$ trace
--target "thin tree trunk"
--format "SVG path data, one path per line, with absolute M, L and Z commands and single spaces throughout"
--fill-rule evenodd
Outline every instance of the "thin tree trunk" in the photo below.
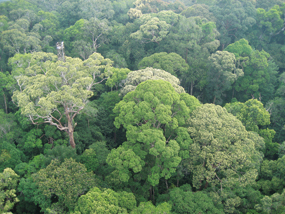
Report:
M 216 98 L 216 96 L 214 96 L 213 104 L 215 104 Z
M 114 141 L 116 144 L 116 137 L 117 139 L 116 131 L 115 129 L 114 132 Z
M 155 187 L 152 187 L 153 193 L 153 203 L 155 202 L 154 193 L 155 195 L 154 188 Z
M 5 93 L 3 93 L 4 99 L 5 108 L 6 114 L 8 114 L 7 105 Z
M 168 182 L 165 178 L 166 189 L 167 187 L 167 193 L 169 188 L 168 186 Z
M 193 89 L 194 81 L 191 81 L 191 88 L 190 95 L 193 95 Z

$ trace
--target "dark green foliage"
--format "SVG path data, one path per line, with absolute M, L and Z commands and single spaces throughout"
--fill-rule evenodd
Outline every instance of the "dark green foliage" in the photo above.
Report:
M 169 194 L 166 194 L 168 195 L 163 197 L 168 198 L 167 202 L 171 204 L 172 206 L 172 210 L 173 212 L 178 214 L 191 213 L 199 214 L 200 213 L 222 214 L 224 213 L 222 207 L 215 207 L 215 204 L 214 204 L 212 199 L 207 195 L 207 193 L 200 191 L 196 192 L 192 192 L 192 187 L 188 184 L 186 184 L 176 188 L 170 190 Z
M 285 185 L 284 179 L 285 173 L 284 164 L 285 160 L 285 156 L 282 156 L 282 157 L 276 160 L 266 160 L 262 163 L 259 178 L 260 176 L 260 180 L 258 181 L 258 185 L 260 189 L 264 194 L 269 195 L 274 194 L 272 193 L 277 192 L 281 194 Z
M 88 172 L 84 165 L 76 162 L 71 158 L 66 160 L 62 163 L 58 160 L 53 160 L 50 165 L 36 173 L 32 177 L 34 181 L 37 185 L 39 190 L 38 195 L 34 197 L 34 201 L 41 207 L 43 211 L 47 212 L 59 208 L 64 211 L 67 210 L 73 210 L 76 202 L 80 195 L 85 194 L 90 188 L 94 187 L 96 183 L 94 175 L 90 172 Z M 55 196 L 58 200 L 53 200 Z
M 21 150 L 17 149 L 15 145 L 5 141 L 1 143 L 0 144 L 0 166 L 0 170 L 2 171 L 6 168 L 8 167 L 14 169 L 16 165 L 26 160 L 25 156 Z
M 131 213 L 132 214 L 142 214 L 146 213 L 153 214 L 171 214 L 171 206 L 170 204 L 166 202 L 162 203 L 157 206 L 155 206 L 149 201 L 147 202 L 141 202 L 138 207 L 134 209 Z
M 161 69 L 166 71 L 177 77 L 180 77 L 190 68 L 182 57 L 175 53 L 172 53 L 168 54 L 165 52 L 160 52 L 162 53 L 157 53 L 143 59 L 142 59 L 138 65 L 138 69 L 143 69 L 147 67 L 153 67 L 151 68 Z
M 14 0 L 6 1 L 0 0 L 0 164 L 2 187 L 0 212 L 20 214 L 46 213 L 51 214 L 113 213 L 153 214 L 180 213 L 212 213 L 279 214 L 284 213 L 285 117 L 285 0 L 129 0 Z M 38 117 L 33 109 L 38 113 L 46 111 L 58 119 L 58 127 L 50 125 L 50 119 Z M 56 42 L 64 42 L 65 59 L 56 57 L 57 50 Z M 69 146 L 71 137 L 66 131 L 66 127 L 74 133 L 75 149 Z M 62 90 L 62 85 L 72 80 L 73 91 Z M 52 91 L 58 95 L 38 102 L 40 98 Z M 83 74 L 92 78 L 94 85 L 86 86 L 88 79 L 77 77 Z M 225 109 L 214 105 L 203 105 L 199 102 L 225 105 Z M 12 186 L 6 186 L 8 180 L 12 182 Z M 29 120 L 35 118 L 36 125 Z

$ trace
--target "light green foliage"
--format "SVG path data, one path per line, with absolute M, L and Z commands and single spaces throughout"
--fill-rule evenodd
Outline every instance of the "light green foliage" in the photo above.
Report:
M 1 173 L 0 174 L 0 181 L 1 179 L 0 188 L 0 212 L 2 213 L 6 213 L 14 207 L 15 203 L 19 202 L 19 200 L 16 196 L 16 190 L 18 183 L 19 177 L 11 168 L 7 168 Z
M 168 203 L 172 205 L 172 209 L 173 213 L 182 214 L 187 213 L 200 214 L 198 213 L 218 214 L 222 214 L 224 213 L 222 209 L 218 209 L 214 204 L 211 198 L 205 193 L 201 191 L 193 192 L 192 191 L 192 187 L 188 184 L 186 184 L 178 188 L 171 189 L 169 194 L 168 195 L 169 198 Z
M 116 105 L 114 112 L 118 115 L 115 119 L 115 125 L 118 129 L 121 125 L 128 130 L 126 134 L 128 141 L 118 148 L 112 150 L 107 159 L 107 163 L 119 170 L 120 179 L 127 182 L 130 176 L 129 169 L 133 169 L 134 173 L 139 173 L 146 166 L 148 169 L 148 180 L 151 185 L 155 186 L 159 183 L 159 179 L 163 177 L 168 180 L 176 170 L 176 168 L 181 161 L 179 154 L 180 151 L 188 150 L 189 146 L 192 142 L 190 138 L 182 137 L 185 133 L 187 129 L 180 127 L 185 124 L 186 120 L 189 116 L 190 110 L 187 104 L 192 104 L 192 108 L 199 106 L 199 101 L 195 98 L 184 93 L 179 95 L 168 82 L 161 80 L 149 80 L 138 85 L 135 91 L 128 93 L 120 103 Z M 178 136 L 179 140 L 175 140 L 174 136 Z
M 4 44 L 4 48 L 8 53 L 10 55 L 17 53 L 26 53 L 29 51 L 40 51 L 41 49 L 39 35 L 34 33 L 26 34 L 20 29 L 12 29 L 14 28 L 7 30 L 2 32 L 1 39 L 1 43 Z
M 122 192 L 114 192 L 114 191 L 110 189 L 106 189 L 100 190 L 100 189 L 96 187 L 92 189 L 85 195 L 81 196 L 78 200 L 77 205 L 74 210 L 75 210 L 74 214 L 87 214 L 96 213 L 101 214 L 108 213 L 112 214 L 123 213 L 129 213 L 126 211 L 130 211 L 136 207 L 136 202 L 135 197 L 132 193 Z
M 112 68 L 111 70 L 112 74 L 110 78 L 106 81 L 106 85 L 110 87 L 111 87 L 111 89 L 114 87 L 116 87 L 116 90 L 118 90 L 119 85 L 121 82 L 123 80 L 127 78 L 128 74 L 128 73 L 132 72 L 128 69 L 126 68 Z
M 270 196 L 271 197 L 265 195 L 263 199 L 261 199 L 261 203 L 256 205 L 255 208 L 256 210 L 261 211 L 266 214 L 281 214 L 285 212 L 285 192 L 284 190 L 282 194 L 276 193 Z
M 73 210 L 76 202 L 79 197 L 86 192 L 96 184 L 94 176 L 92 172 L 88 172 L 84 165 L 76 162 L 72 159 L 67 159 L 62 163 L 58 160 L 52 160 L 51 164 L 44 169 L 42 169 L 38 172 L 32 176 L 34 181 L 37 185 L 41 193 L 39 195 L 41 196 L 34 198 L 35 202 L 39 204 L 42 209 L 42 211 L 46 211 L 52 204 L 52 198 L 55 194 L 58 198 L 58 202 L 55 204 L 63 209 Z
M 151 67 L 157 69 L 161 69 L 168 72 L 173 75 L 177 77 L 179 77 L 189 69 L 189 66 L 181 56 L 175 53 L 171 53 L 167 54 L 166 52 L 160 52 L 162 53 L 157 53 L 152 55 L 148 57 L 143 58 L 138 65 L 139 70 L 140 69 L 144 69 L 148 67 Z
M 150 201 L 148 202 L 141 202 L 139 206 L 130 213 L 133 214 L 171 214 L 171 206 L 170 204 L 166 202 L 162 203 L 157 206 L 154 206 Z
M 220 188 L 221 193 L 224 187 L 230 187 L 233 185 L 244 186 L 252 184 L 257 177 L 257 170 L 263 157 L 256 147 L 261 142 L 254 142 L 252 138 L 246 130 L 240 121 L 231 114 L 224 108 L 210 104 L 206 104 L 193 111 L 191 116 L 188 121 L 188 131 L 194 142 L 190 147 L 190 156 L 188 164 L 189 168 L 193 174 L 193 186 L 197 188 L 201 187 L 203 181 L 210 183 L 212 187 Z
M 259 131 L 259 126 L 263 126 L 271 124 L 270 123 L 270 115 L 266 110 L 261 102 L 256 99 L 251 99 L 243 103 L 238 102 L 230 103 L 226 104 L 225 107 L 229 113 L 231 113 L 239 119 L 243 124 L 247 130 L 248 131 L 253 131 L 258 133 Z
M 140 17 L 140 24 L 141 22 L 140 28 L 141 29 L 136 32 L 131 34 L 130 37 L 138 40 L 144 43 L 153 42 L 158 43 L 164 39 L 169 31 L 170 25 L 156 17 L 152 17 L 152 16 L 148 14 Z
M 240 62 L 238 63 L 246 63 L 249 59 L 250 54 L 251 56 L 252 51 L 253 51 L 251 46 L 250 46 L 248 41 L 245 39 L 240 39 L 240 40 L 227 46 L 225 50 L 226 51 L 233 53 L 238 61 Z M 241 64 L 243 66 L 247 64 Z
M 264 108 L 262 103 L 259 101 L 255 99 L 250 99 L 244 103 L 238 102 L 229 103 L 225 105 L 226 109 L 240 120 L 248 131 L 252 131 L 257 133 L 262 137 L 264 138 L 265 143 L 266 147 L 264 151 L 265 155 L 266 158 L 275 159 L 276 155 L 278 151 L 279 144 L 277 143 L 272 142 L 273 139 L 276 132 L 272 129 L 266 128 L 260 128 L 260 127 L 271 124 L 270 123 L 270 115 L 268 111 Z
M 209 91 L 209 93 L 214 93 L 212 94 L 213 98 L 213 103 L 217 102 L 215 101 L 221 102 L 223 93 L 228 90 L 231 89 L 231 85 L 240 77 L 243 76 L 243 71 L 240 69 L 236 67 L 236 62 L 235 55 L 226 51 L 217 51 L 216 53 L 212 54 L 209 58 L 210 66 L 210 70 L 208 74 L 208 83 L 207 87 Z
M 176 92 L 181 93 L 185 92 L 183 88 L 180 86 L 180 82 L 178 78 L 163 70 L 151 68 L 150 69 L 149 67 L 144 69 L 130 72 L 127 77 L 124 83 L 124 87 L 121 91 L 121 95 L 125 95 L 129 92 L 135 90 L 136 86 L 143 82 L 147 80 L 162 80 L 167 81 L 174 87 Z
M 13 69 L 12 73 L 18 84 L 19 90 L 14 92 L 13 99 L 21 109 L 21 113 L 29 118 L 34 124 L 36 120 L 42 119 L 44 122 L 55 126 L 62 131 L 66 131 L 69 135 L 71 147 L 75 147 L 73 136 L 74 126 L 73 120 L 78 113 L 84 108 L 90 97 L 94 94 L 91 90 L 93 86 L 108 78 L 110 71 L 111 61 L 103 58 L 100 54 L 96 53 L 92 54 L 87 60 L 83 61 L 77 58 L 66 57 L 65 62 L 61 61 L 56 61 L 56 56 L 53 54 L 40 52 L 36 53 L 23 55 L 17 55 L 9 60 Z M 61 119 L 64 118 L 67 120 L 67 125 L 64 125 Z

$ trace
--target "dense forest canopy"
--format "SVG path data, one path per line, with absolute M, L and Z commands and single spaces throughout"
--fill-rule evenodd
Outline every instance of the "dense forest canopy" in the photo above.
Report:
M 280 214 L 285 213 L 285 8 L 285 0 L 88 0 L 0 0 L 0 192 L 0 213 L 28 214 L 33 213 L 58 214 L 124 213 L 141 214 L 191 213 L 196 214 Z

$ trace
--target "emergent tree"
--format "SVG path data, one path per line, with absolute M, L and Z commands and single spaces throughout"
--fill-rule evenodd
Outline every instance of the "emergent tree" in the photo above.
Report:
M 99 83 L 108 78 L 112 61 L 103 57 L 97 53 L 92 54 L 87 60 L 83 61 L 78 58 L 74 58 L 66 57 L 65 62 L 61 61 L 57 61 L 57 56 L 50 53 L 37 52 L 37 53 L 23 55 L 19 54 L 9 60 L 13 69 L 12 74 L 16 80 L 18 85 L 18 90 L 14 91 L 13 100 L 21 109 L 21 113 L 27 116 L 34 125 L 41 122 L 56 126 L 60 130 L 68 133 L 71 147 L 75 148 L 75 143 L 73 135 L 76 124 L 73 121 L 76 115 L 84 108 L 87 103 L 89 98 L 93 95 L 92 86 Z

